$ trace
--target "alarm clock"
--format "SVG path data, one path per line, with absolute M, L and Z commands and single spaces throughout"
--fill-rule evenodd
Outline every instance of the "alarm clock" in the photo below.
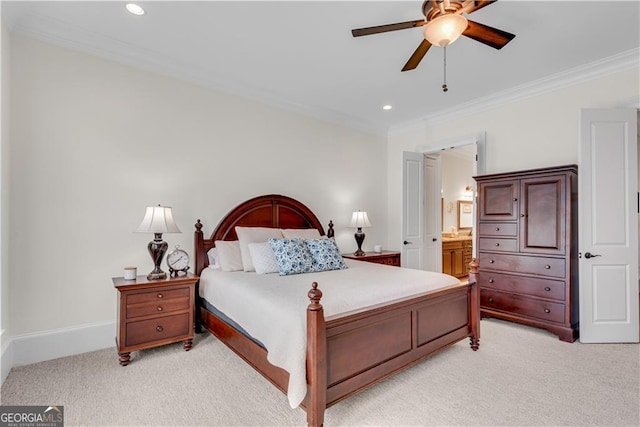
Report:
M 189 268 L 189 255 L 183 250 L 179 248 L 179 245 L 176 245 L 174 250 L 170 252 L 167 256 L 167 263 L 171 275 L 177 276 L 179 272 L 183 272 L 186 274 Z

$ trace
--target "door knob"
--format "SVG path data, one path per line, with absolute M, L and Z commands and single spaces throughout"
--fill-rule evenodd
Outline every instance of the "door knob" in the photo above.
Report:
M 584 257 L 588 259 L 598 257 L 602 256 L 598 254 L 593 254 L 589 252 L 586 252 L 584 256 L 586 256 Z
M 405 245 L 411 244 L 414 242 L 410 242 L 406 240 L 402 243 Z

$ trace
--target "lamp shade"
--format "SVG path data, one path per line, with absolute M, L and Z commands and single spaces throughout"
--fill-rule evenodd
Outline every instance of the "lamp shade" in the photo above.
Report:
M 367 212 L 357 211 L 358 212 L 353 212 L 350 224 L 350 227 L 362 228 L 365 227 L 371 227 L 371 224 L 368 218 Z
M 171 207 L 166 207 L 158 205 L 159 206 L 151 206 L 146 208 L 146 212 L 144 217 L 136 232 L 161 233 L 181 233 L 174 220 L 172 215 L 172 211 Z
M 446 15 L 441 15 L 427 22 L 424 29 L 424 38 L 433 45 L 444 47 L 454 42 L 466 29 L 468 25 L 467 19 L 463 16 L 459 14 L 444 14 Z

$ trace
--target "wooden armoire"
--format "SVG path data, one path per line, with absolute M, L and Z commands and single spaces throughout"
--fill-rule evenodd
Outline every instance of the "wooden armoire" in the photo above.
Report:
M 478 256 L 480 267 L 479 281 L 481 296 L 481 316 L 494 317 L 545 329 L 559 336 L 562 341 L 574 342 L 579 336 L 578 290 L 577 165 L 564 166 L 474 177 L 478 184 L 478 212 L 477 216 Z

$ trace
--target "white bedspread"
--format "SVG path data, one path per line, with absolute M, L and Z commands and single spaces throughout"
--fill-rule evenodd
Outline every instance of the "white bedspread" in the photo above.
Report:
M 306 309 L 309 303 L 307 293 L 311 288 L 311 283 L 316 281 L 323 294 L 321 301 L 326 317 L 456 284 L 460 281 L 446 274 L 394 267 L 346 259 L 349 269 L 287 276 L 272 274 L 259 275 L 253 272 L 225 272 L 208 268 L 201 273 L 200 286 L 200 295 L 240 325 L 252 336 L 264 344 L 268 352 L 268 362 L 289 372 L 288 397 L 291 408 L 296 408 L 306 396 Z

